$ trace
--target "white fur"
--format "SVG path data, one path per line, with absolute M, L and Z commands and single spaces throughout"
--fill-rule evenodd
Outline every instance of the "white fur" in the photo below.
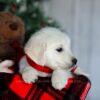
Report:
M 8 68 L 10 67 L 15 63 L 11 60 L 4 60 L 6 61 L 2 61 L 0 64 L 0 72 L 9 73 L 13 73 L 13 71 Z
M 49 28 L 46 27 L 37 32 L 33 35 L 31 37 L 27 43 L 26 44 L 24 49 L 26 54 L 34 61 L 38 64 L 43 66 L 47 66 L 52 69 L 53 69 L 53 72 L 51 76 L 52 77 L 51 82 L 52 80 L 52 86 L 55 88 L 60 90 L 65 87 L 65 86 L 67 82 L 69 77 L 72 77 L 71 73 L 66 70 L 69 70 L 72 66 L 72 60 L 74 57 L 71 51 L 70 46 L 70 40 L 66 33 L 63 32 L 55 28 Z M 36 82 L 34 81 L 38 79 L 38 76 L 47 77 L 45 76 L 50 76 L 50 74 L 47 74 L 39 71 L 31 67 L 27 62 L 25 57 L 23 57 L 20 62 L 19 64 L 20 66 L 20 72 L 22 75 L 23 80 L 27 83 Z M 60 48 L 64 49 L 63 50 L 62 52 L 59 52 L 56 50 Z
M 67 83 L 69 78 L 73 77 L 73 76 L 70 72 L 70 71 L 63 70 L 61 69 L 57 69 L 59 70 L 55 70 L 52 74 L 53 78 L 52 76 L 51 82 L 52 80 L 52 85 L 55 89 L 59 89 L 60 90 L 65 87 L 65 86 Z

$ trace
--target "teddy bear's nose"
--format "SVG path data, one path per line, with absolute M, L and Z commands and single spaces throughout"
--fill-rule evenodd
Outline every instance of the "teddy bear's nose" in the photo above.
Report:
M 18 27 L 17 23 L 12 23 L 9 25 L 10 29 L 11 29 L 15 31 L 19 28 Z

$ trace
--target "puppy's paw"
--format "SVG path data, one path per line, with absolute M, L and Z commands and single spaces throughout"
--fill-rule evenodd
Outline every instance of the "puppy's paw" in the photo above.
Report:
M 52 85 L 55 89 L 62 90 L 66 85 L 68 81 L 68 78 L 73 76 L 69 73 L 71 72 L 67 72 L 64 70 L 57 70 L 53 72 L 51 80 L 52 81 Z
M 55 89 L 62 90 L 64 88 L 65 88 L 66 85 L 68 80 L 67 79 L 65 80 L 61 79 L 55 80 L 55 78 L 52 78 L 52 85 Z
M 34 73 L 32 70 L 28 70 L 30 71 L 26 71 L 22 73 L 22 77 L 25 83 L 26 83 L 30 84 L 35 82 L 38 78 L 39 77 L 35 74 Z

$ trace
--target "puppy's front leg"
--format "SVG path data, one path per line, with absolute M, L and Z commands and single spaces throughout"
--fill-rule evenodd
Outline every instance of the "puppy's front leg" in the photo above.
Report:
M 22 77 L 25 82 L 31 84 L 29 83 L 34 83 L 38 78 L 38 72 L 29 65 L 26 60 L 26 57 L 23 57 L 20 62 L 19 64 L 20 68 L 20 72 L 22 75 Z
M 32 70 L 34 69 L 29 66 L 26 66 L 26 67 L 21 74 L 22 74 L 22 77 L 25 82 L 26 83 L 30 83 L 28 84 L 33 83 L 38 79 L 37 71 L 36 70 Z
M 55 70 L 52 75 L 51 82 L 52 80 L 52 86 L 56 89 L 60 90 L 64 88 L 65 87 L 67 83 L 69 78 L 73 77 L 71 73 L 66 71 L 67 70 L 63 70 L 59 69 L 57 70 Z

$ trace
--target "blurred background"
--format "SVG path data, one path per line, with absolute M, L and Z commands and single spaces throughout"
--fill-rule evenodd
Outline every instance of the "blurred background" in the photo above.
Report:
M 46 26 L 50 26 L 57 27 L 67 32 L 71 39 L 72 43 L 72 49 L 78 60 L 78 66 L 80 66 L 83 70 L 84 71 L 90 75 L 90 78 L 92 82 L 92 87 L 87 98 L 87 100 L 100 100 L 100 66 L 99 68 L 100 60 L 100 36 L 100 0 L 7 0 L 0 0 L 0 10 L 9 10 L 11 11 L 22 18 L 24 20 L 26 27 L 26 37 L 25 41 L 27 41 L 30 36 L 36 31 L 42 27 Z

